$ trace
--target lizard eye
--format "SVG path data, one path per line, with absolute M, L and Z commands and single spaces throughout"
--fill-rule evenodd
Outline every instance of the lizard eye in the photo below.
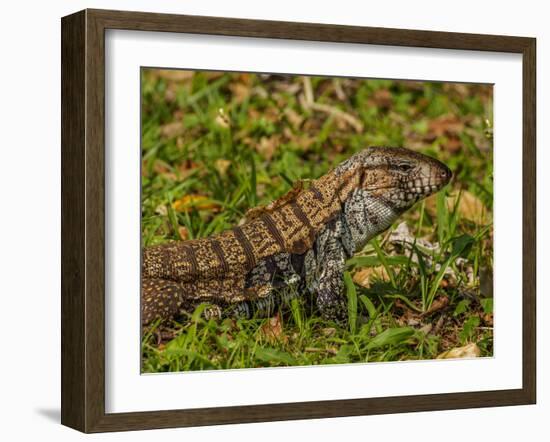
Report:
M 396 169 L 402 172 L 407 172 L 411 170 L 412 168 L 412 166 L 408 164 L 404 163 L 402 163 L 395 166 Z

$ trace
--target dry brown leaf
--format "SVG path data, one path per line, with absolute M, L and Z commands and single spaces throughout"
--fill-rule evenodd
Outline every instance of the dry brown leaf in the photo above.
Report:
M 240 82 L 229 83 L 228 87 L 232 94 L 233 100 L 238 104 L 244 102 L 251 94 L 251 86 Z
M 482 316 L 482 319 L 485 325 L 491 327 L 494 325 L 493 317 L 493 313 L 487 313 Z
M 336 332 L 336 329 L 332 327 L 326 327 L 321 330 L 323 335 L 327 337 L 333 336 Z
M 333 79 L 332 83 L 335 94 L 338 99 L 339 100 L 343 102 L 347 99 L 347 97 L 342 87 L 342 83 L 340 79 L 336 78 L 337 79 Z
M 259 143 L 256 145 L 256 149 L 259 154 L 265 159 L 269 161 L 273 156 L 277 148 L 280 143 L 280 136 L 277 134 L 270 137 L 265 136 L 261 138 Z
M 226 175 L 227 171 L 231 164 L 231 161 L 226 159 L 220 159 L 222 158 L 215 160 L 215 167 L 218 172 L 222 177 Z
M 148 175 L 148 165 L 147 161 L 142 161 L 141 172 L 141 176 L 143 177 L 147 177 Z
M 378 266 L 376 267 L 368 267 L 362 268 L 356 271 L 353 276 L 353 281 L 359 285 L 366 288 L 370 288 L 371 284 L 370 279 L 372 277 L 377 279 L 381 279 L 384 281 L 388 281 L 389 277 L 386 270 L 383 266 Z
M 170 83 L 167 87 L 165 93 L 165 98 L 166 102 L 171 103 L 175 101 L 177 97 L 177 90 L 174 83 Z
M 172 205 L 173 209 L 179 212 L 189 212 L 193 210 L 194 207 L 197 210 L 207 210 L 216 211 L 220 209 L 220 206 L 214 202 L 211 201 L 208 197 L 201 195 L 193 194 L 185 195 L 181 198 L 173 202 Z
M 248 118 L 251 120 L 256 120 L 260 118 L 261 118 L 261 114 L 256 108 L 252 107 L 251 106 L 248 110 L 247 115 L 248 113 Z
M 433 329 L 433 325 L 430 323 L 423 325 L 419 330 L 425 334 L 425 335 L 429 334 L 432 330 Z
M 433 314 L 433 313 L 443 309 L 449 305 L 449 298 L 445 295 L 441 296 L 440 296 L 433 301 L 432 304 L 429 309 L 422 313 L 422 316 L 427 316 Z
M 292 140 L 304 151 L 306 151 L 315 143 L 316 139 L 315 137 L 311 137 L 306 135 L 301 135 Z
M 180 237 L 181 240 L 187 240 L 189 237 L 189 233 L 187 228 L 183 226 L 179 226 L 178 229 L 178 233 Z
M 373 103 L 377 106 L 383 108 L 390 108 L 393 103 L 393 99 L 392 95 L 390 91 L 386 89 L 379 89 L 373 92 L 372 99 Z
M 271 318 L 260 328 L 260 332 L 263 337 L 270 343 L 283 342 L 287 342 L 288 338 L 283 332 L 281 319 L 279 314 Z
M 285 109 L 284 113 L 288 121 L 290 122 L 294 129 L 298 129 L 302 123 L 304 118 L 299 114 L 291 108 L 286 108 L 288 109 Z
M 274 123 L 278 123 L 281 119 L 281 115 L 279 110 L 277 107 L 273 106 L 274 107 L 268 107 L 263 113 L 263 118 L 264 118 L 268 121 Z
M 459 152 L 462 147 L 462 142 L 459 137 L 455 136 L 450 136 L 444 144 L 443 147 L 445 150 L 451 153 L 455 153 Z
M 239 73 L 238 76 L 239 81 L 246 85 L 251 85 L 253 82 L 253 78 L 255 77 L 249 73 Z
M 162 216 L 167 216 L 168 212 L 166 206 L 163 204 L 159 204 L 155 209 L 155 213 L 156 213 Z
M 183 123 L 180 121 L 174 121 L 176 122 L 169 123 L 162 126 L 161 126 L 160 130 L 160 134 L 165 138 L 173 138 L 179 136 L 183 134 L 185 130 Z
M 438 355 L 436 359 L 444 359 L 467 358 L 473 358 L 478 357 L 482 354 L 479 348 L 475 343 L 471 343 L 461 347 L 456 347 L 442 353 Z
M 155 70 L 155 73 L 158 78 L 162 78 L 169 81 L 183 81 L 191 79 L 195 73 L 192 71 L 181 70 L 171 69 L 161 69 L 159 70 Z
M 469 191 L 464 190 L 461 194 L 459 204 L 458 211 L 462 218 L 463 218 L 478 224 L 487 224 L 490 218 L 488 211 L 482 201 Z M 426 199 L 426 208 L 431 216 L 436 216 L 436 195 L 433 195 Z M 449 211 L 453 211 L 458 199 L 459 193 L 457 192 L 446 197 L 446 204 Z
M 180 177 L 180 179 L 186 178 L 188 176 L 196 169 L 200 167 L 200 165 L 196 163 L 189 159 L 187 159 L 180 163 L 177 167 Z
M 208 72 L 203 72 L 203 73 L 208 80 L 214 80 L 222 77 L 225 73 L 221 71 L 206 71 Z
M 468 95 L 472 94 L 471 88 L 467 85 L 462 83 L 443 83 L 443 88 L 445 92 L 453 92 L 458 95 L 463 99 L 467 98 L 469 96 Z
M 426 136 L 427 139 L 432 140 L 440 136 L 447 135 L 457 135 L 464 129 L 464 125 L 460 119 L 455 115 L 444 115 L 430 121 L 428 125 L 428 132 Z
M 162 161 L 157 159 L 153 165 L 153 169 L 156 173 L 174 181 L 178 179 L 176 175 L 168 165 Z
M 443 313 L 439 318 L 436 323 L 433 329 L 432 330 L 432 334 L 437 336 L 442 329 L 445 323 L 447 317 L 445 313 Z
M 479 224 L 485 224 L 487 221 L 488 214 L 485 206 L 481 200 L 471 193 L 467 191 L 463 191 L 460 198 L 458 210 L 462 217 Z

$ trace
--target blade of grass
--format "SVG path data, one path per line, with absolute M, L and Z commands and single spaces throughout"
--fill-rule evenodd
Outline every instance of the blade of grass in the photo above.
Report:
M 346 288 L 347 297 L 348 303 L 348 316 L 350 331 L 354 335 L 356 331 L 357 319 L 357 296 L 356 289 L 351 276 L 349 272 L 344 272 L 344 281 Z
M 392 268 L 389 264 L 387 259 L 384 253 L 381 249 L 376 238 L 371 241 L 371 243 L 375 250 L 380 261 L 387 273 L 391 283 L 392 287 L 397 288 L 395 277 L 395 275 Z

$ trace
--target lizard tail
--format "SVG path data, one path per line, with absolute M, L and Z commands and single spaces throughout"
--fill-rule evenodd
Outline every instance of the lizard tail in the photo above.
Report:
M 170 319 L 178 314 L 182 307 L 184 298 L 184 291 L 182 286 L 176 282 L 163 279 L 153 279 L 145 278 L 142 280 L 141 301 L 141 319 L 142 325 L 146 325 L 157 319 L 165 320 Z

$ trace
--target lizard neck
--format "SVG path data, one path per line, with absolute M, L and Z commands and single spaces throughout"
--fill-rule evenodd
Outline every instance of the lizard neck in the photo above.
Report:
M 345 220 L 348 226 L 353 245 L 356 252 L 364 248 L 368 241 L 391 226 L 391 225 L 399 215 L 398 211 L 394 208 L 392 204 L 381 197 L 377 197 L 362 189 L 356 187 L 349 195 L 344 204 L 343 212 Z

